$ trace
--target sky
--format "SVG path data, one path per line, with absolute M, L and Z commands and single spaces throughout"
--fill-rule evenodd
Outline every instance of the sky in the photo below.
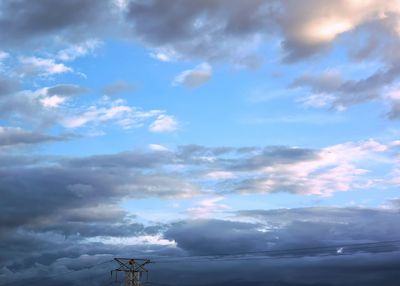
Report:
M 109 261 L 114 257 L 150 258 L 157 262 L 148 266 L 151 281 L 156 285 L 250 285 L 298 286 L 399 285 L 399 245 L 353 251 L 348 245 L 400 240 L 400 126 L 400 2 L 372 0 L 185 0 L 0 0 L 0 285 L 107 285 L 112 282 L 108 273 L 118 265 Z M 285 258 L 189 262 L 178 259 L 210 255 L 311 248 L 336 247 L 333 253 L 307 253 Z M 160 262 L 166 257 L 177 260 L 170 263 Z

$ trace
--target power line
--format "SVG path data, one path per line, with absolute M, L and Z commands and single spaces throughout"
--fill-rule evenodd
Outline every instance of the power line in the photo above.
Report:
M 152 259 L 153 262 L 158 263 L 183 262 L 202 261 L 212 260 L 221 261 L 222 257 L 225 260 L 232 260 L 242 258 L 250 258 L 250 254 L 259 258 L 262 256 L 266 256 L 272 259 L 275 258 L 296 257 L 311 256 L 321 256 L 322 254 L 333 255 L 343 255 L 345 250 L 347 255 L 368 250 L 380 253 L 390 251 L 390 248 L 400 248 L 400 240 L 394 240 L 392 241 L 386 241 L 366 243 L 348 244 L 303 248 L 282 249 L 272 250 L 263 250 L 247 252 L 223 253 L 208 255 L 191 255 L 175 257 L 160 257 Z
M 233 261 L 249 261 L 275 259 L 288 259 L 299 258 L 308 256 L 317 257 L 337 257 L 353 255 L 362 252 L 368 251 L 372 254 L 394 251 L 400 251 L 400 240 L 393 240 L 391 241 L 383 241 L 362 243 L 344 244 L 330 245 L 315 247 L 265 250 L 242 252 L 237 252 L 221 253 L 209 255 L 188 255 L 175 257 L 165 256 L 157 256 L 151 259 L 151 263 L 192 263 L 210 261 L 208 262 Z M 114 260 L 107 260 L 79 269 L 55 274 L 35 279 L 36 278 L 27 278 L 22 280 L 10 282 L 6 284 L 0 284 L 3 286 L 14 285 L 15 283 L 27 281 L 28 282 L 36 282 L 64 275 L 92 269 L 98 266 L 109 263 L 114 262 Z M 173 285 L 154 281 L 148 283 L 155 285 Z

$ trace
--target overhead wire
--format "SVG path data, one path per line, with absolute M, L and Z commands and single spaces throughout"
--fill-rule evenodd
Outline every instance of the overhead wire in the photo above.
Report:
M 177 256 L 173 257 L 169 256 L 155 256 L 150 258 L 151 263 L 186 263 L 232 261 L 249 261 L 275 259 L 289 259 L 307 257 L 337 257 L 353 255 L 360 253 L 368 253 L 373 254 L 394 251 L 400 251 L 400 240 L 392 240 L 390 241 L 383 241 L 359 243 L 329 245 L 313 247 L 301 248 L 275 249 L 241 252 L 230 252 L 213 254 L 193 255 Z M 18 282 L 27 281 L 31 283 L 81 271 L 93 269 L 95 267 L 115 261 L 113 260 L 107 260 L 80 269 L 48 275 L 37 279 L 33 278 L 29 278 L 4 284 L 0 284 L 2 286 L 14 285 Z M 155 282 L 151 281 L 147 284 L 160 285 L 173 285 L 171 284 Z
M 236 260 L 244 257 L 248 259 L 250 255 L 257 257 L 263 256 L 273 258 L 297 257 L 310 256 L 315 256 L 324 254 L 333 255 L 339 255 L 346 251 L 346 254 L 354 254 L 358 252 L 366 251 L 368 250 L 372 252 L 385 252 L 393 250 L 393 248 L 400 249 L 400 240 L 393 240 L 391 241 L 386 241 L 366 243 L 348 244 L 325 246 L 301 248 L 266 250 L 262 250 L 247 252 L 236 252 L 199 255 L 191 255 L 175 257 L 155 257 L 151 259 L 153 263 L 191 262 L 196 261 L 216 260 L 220 261 L 223 257 L 226 260 Z

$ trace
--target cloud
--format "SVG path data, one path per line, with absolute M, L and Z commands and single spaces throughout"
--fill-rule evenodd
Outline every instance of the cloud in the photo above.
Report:
M 254 57 L 258 48 L 268 39 L 275 35 L 280 39 L 283 50 L 283 60 L 291 62 L 300 60 L 328 50 L 330 46 L 339 36 L 358 32 L 359 28 L 372 22 L 383 30 L 394 40 L 398 25 L 396 19 L 388 24 L 390 18 L 398 19 L 399 9 L 396 1 L 386 1 L 384 5 L 379 0 L 365 2 L 357 1 L 320 1 L 310 0 L 300 3 L 292 0 L 278 1 L 230 1 L 222 0 L 209 2 L 193 3 L 186 5 L 181 1 L 166 4 L 160 0 L 149 3 L 142 1 L 131 1 L 127 8 L 127 22 L 132 24 L 132 31 L 147 45 L 161 49 L 173 51 L 177 54 L 187 58 L 200 58 L 209 61 L 225 59 L 238 63 L 244 59 Z M 369 34 L 377 34 L 375 29 L 369 29 Z M 144 20 L 149 18 L 156 19 L 150 23 Z M 231 46 L 237 47 L 232 52 Z
M 56 136 L 38 133 L 21 129 L 17 127 L 0 127 L 0 147 L 9 146 L 13 146 L 28 145 L 54 141 L 63 141 L 68 140 L 70 136 Z
M 10 56 L 9 53 L 2 51 L 0 51 L 0 61 L 2 61 L 6 59 Z
M 1 44 L 2 47 L 10 47 L 22 49 L 27 49 L 31 45 L 35 45 L 42 48 L 54 45 L 54 43 L 62 43 L 66 41 L 73 42 L 81 42 L 82 39 L 93 38 L 97 35 L 104 35 L 104 31 L 112 31 L 111 27 L 117 22 L 116 16 L 113 12 L 116 8 L 112 1 L 107 1 L 95 2 L 86 0 L 80 1 L 74 0 L 61 3 L 55 3 L 52 1 L 33 2 L 24 0 L 16 3 L 12 1 L 6 1 L 1 4 L 0 27 L 0 37 L 4 40 Z M 68 52 L 68 57 L 75 53 Z
M 381 188 L 397 183 L 392 180 L 397 176 L 395 172 L 397 163 L 393 157 L 394 147 L 391 143 L 383 144 L 373 140 L 361 142 L 350 142 L 326 147 L 318 150 L 296 148 L 290 147 L 266 147 L 262 149 L 249 148 L 245 150 L 225 147 L 213 148 L 192 145 L 182 146 L 175 151 L 162 149 L 162 153 L 157 149 L 145 156 L 126 153 L 120 156 L 102 156 L 94 157 L 89 160 L 77 161 L 79 166 L 86 166 L 87 162 L 93 162 L 93 166 L 136 168 L 153 168 L 157 166 L 169 166 L 178 165 L 186 170 L 191 177 L 196 178 L 198 187 L 217 189 L 221 193 L 262 193 L 287 192 L 302 195 L 330 196 L 336 192 L 364 189 Z M 383 176 L 374 172 L 379 168 L 389 168 L 394 172 Z M 157 165 L 147 165 L 155 162 Z
M 242 170 L 258 170 L 258 178 L 254 176 L 238 183 L 237 190 L 241 192 L 277 192 L 284 191 L 303 194 L 314 195 L 328 196 L 335 192 L 357 189 L 370 188 L 377 184 L 381 184 L 383 180 L 376 180 L 368 176 L 369 170 L 363 167 L 363 162 L 370 160 L 379 160 L 379 155 L 388 151 L 388 146 L 372 140 L 366 141 L 367 142 L 338 144 L 321 149 L 312 151 L 308 150 L 286 150 L 287 157 L 277 157 L 271 160 L 270 156 L 275 154 L 264 153 L 250 158 L 233 167 Z M 289 155 L 293 152 L 292 156 Z
M 138 88 L 134 85 L 129 83 L 122 80 L 120 80 L 108 85 L 103 88 L 103 93 L 106 95 L 113 96 L 119 94 L 127 93 L 135 91 Z
M 281 164 L 293 164 L 297 162 L 302 162 L 312 160 L 317 157 L 315 150 L 306 149 L 293 147 L 266 147 L 257 154 L 256 154 L 247 158 L 243 158 L 242 160 L 238 160 L 236 164 L 233 164 L 232 169 L 241 170 L 258 170 L 266 167 L 270 165 Z
M 59 115 L 54 110 L 45 108 L 43 102 L 40 101 L 44 98 L 35 95 L 33 91 L 19 91 L 0 97 L 0 118 L 7 119 L 13 118 L 30 126 L 34 126 L 36 128 L 44 128 L 53 125 L 58 119 Z
M 1 228 L 5 231 L 22 226 L 39 227 L 49 227 L 59 220 L 70 218 L 71 222 L 77 222 L 77 217 L 82 210 L 86 216 L 91 214 L 88 211 L 104 204 L 114 206 L 123 199 L 135 197 L 139 198 L 158 197 L 171 198 L 176 197 L 189 197 L 197 194 L 201 191 L 197 186 L 177 174 L 160 172 L 164 162 L 169 162 L 169 155 L 158 152 L 148 154 L 128 153 L 80 158 L 46 158 L 31 160 L 33 164 L 19 165 L 8 167 L 0 168 L 0 182 L 2 186 L 1 215 Z M 18 132 L 18 136 L 11 137 L 15 143 L 36 143 L 48 140 L 58 140 L 58 138 L 42 137 L 27 138 L 26 134 L 33 136 L 29 133 Z M 25 198 L 18 201 L 19 196 Z M 75 219 L 71 215 L 75 213 Z M 25 135 L 23 139 L 21 134 Z
M 165 132 L 172 132 L 177 130 L 178 128 L 178 123 L 176 119 L 172 116 L 166 115 L 159 115 L 155 121 L 150 125 L 149 130 L 152 132 L 160 133 Z
M 173 82 L 173 85 L 183 85 L 190 88 L 198 87 L 199 86 L 210 80 L 212 76 L 212 68 L 209 64 L 205 63 L 202 63 L 194 68 L 194 69 L 184 71 L 175 78 Z
M 224 199 L 224 197 L 210 197 L 212 198 L 207 198 L 203 199 L 196 203 L 196 206 L 188 208 L 187 211 L 192 218 L 205 218 L 210 216 L 211 215 L 215 215 L 216 212 L 221 211 L 225 211 L 229 209 L 230 208 L 226 204 L 218 203 Z
M 319 149 L 308 149 L 296 147 L 275 146 L 262 148 L 231 148 L 225 147 L 209 148 L 204 146 L 194 145 L 179 146 L 175 151 L 153 145 L 148 153 L 123 152 L 117 154 L 99 155 L 68 160 L 63 162 L 64 166 L 91 168 L 133 169 L 162 170 L 158 175 L 162 177 L 172 175 L 177 166 L 185 171 L 185 175 L 189 176 L 198 188 L 204 190 L 216 189 L 220 194 L 245 193 L 249 194 L 285 192 L 301 195 L 330 196 L 337 192 L 390 187 L 398 184 L 395 179 L 397 175 L 397 162 L 394 155 L 396 144 L 389 142 L 385 144 L 371 139 L 367 141 L 342 143 Z M 391 171 L 384 175 L 377 172 L 381 167 Z
M 59 84 L 51 87 L 47 87 L 42 89 L 46 94 L 46 95 L 51 96 L 57 95 L 58 96 L 71 96 L 80 95 L 85 93 L 89 90 L 87 88 L 74 84 Z
M 73 69 L 61 63 L 56 63 L 54 59 L 49 59 L 34 57 L 21 57 L 20 60 L 21 64 L 17 71 L 23 76 L 33 76 L 46 77 L 58 74 L 60 74 L 74 71 Z
M 123 99 L 112 99 L 106 96 L 90 104 L 80 104 L 78 96 L 86 93 L 90 90 L 82 86 L 74 84 L 58 84 L 53 86 L 43 87 L 36 90 L 28 90 L 16 91 L 0 96 L 0 118 L 7 119 L 14 119 L 18 120 L 19 124 L 27 124 L 35 128 L 48 128 L 54 126 L 60 126 L 67 129 L 90 128 L 95 128 L 102 124 L 108 123 L 116 125 L 124 129 L 139 128 L 151 120 L 155 120 L 151 125 L 151 131 L 158 132 L 164 132 L 176 130 L 177 126 L 177 122 L 173 116 L 169 115 L 163 110 L 142 110 L 141 108 L 129 105 Z M 71 104 L 64 104 L 67 102 L 71 102 Z
M 63 162 L 65 165 L 74 167 L 103 168 L 130 169 L 150 169 L 173 163 L 174 157 L 172 152 L 157 152 L 160 150 L 153 150 L 150 152 L 143 153 L 141 152 L 123 152 L 114 154 L 110 154 L 96 155 L 87 157 L 79 158 L 72 158 Z
M 63 125 L 68 128 L 76 128 L 81 127 L 89 123 L 93 122 L 97 123 L 104 122 L 116 119 L 120 119 L 133 110 L 129 106 L 121 105 L 113 106 L 107 108 L 101 108 L 91 107 L 86 111 L 80 115 L 66 118 L 63 122 Z
M 73 84 L 58 84 L 58 85 L 47 87 L 43 87 L 36 90 L 14 90 L 7 94 L 0 97 L 0 117 L 4 119 L 11 119 L 18 120 L 18 124 L 27 124 L 36 128 L 47 128 L 56 124 L 65 116 L 60 110 L 64 102 L 71 100 L 74 97 L 85 93 L 89 90 L 81 86 Z
M 221 59 L 231 59 L 235 62 L 237 58 L 243 58 L 253 53 L 253 46 L 257 39 L 258 34 L 263 34 L 262 27 L 269 27 L 270 18 L 269 4 L 256 0 L 246 1 L 246 3 L 239 1 L 217 1 L 193 3 L 188 4 L 181 1 L 167 4 L 159 0 L 146 3 L 142 1 L 131 1 L 127 8 L 126 23 L 131 26 L 134 35 L 150 46 L 163 50 L 171 51 L 179 57 L 190 58 L 199 58 L 209 61 Z M 150 23 L 146 22 L 150 18 L 155 20 Z M 233 45 L 237 49 L 230 49 Z
M 162 145 L 158 144 L 149 144 L 149 146 L 150 150 L 157 151 L 168 151 L 170 150 L 166 147 Z
M 379 281 L 385 281 L 389 285 L 396 285 L 386 273 L 391 266 L 393 257 L 398 254 L 399 248 L 389 244 L 386 248 L 366 249 L 364 254 L 356 249 L 342 247 L 342 254 L 354 254 L 347 256 L 338 256 L 336 248 L 331 246 L 396 239 L 397 233 L 390 233 L 390 229 L 395 226 L 399 215 L 397 211 L 363 208 L 324 208 L 308 208 L 240 211 L 237 218 L 232 218 L 228 221 L 211 219 L 193 220 L 187 220 L 173 225 L 163 234 L 166 238 L 176 241 L 178 247 L 183 249 L 190 255 L 212 255 L 231 253 L 253 252 L 253 255 L 244 256 L 236 262 L 226 259 L 212 261 L 211 257 L 205 264 L 182 262 L 178 267 L 185 265 L 186 273 L 192 273 L 192 267 L 201 268 L 205 272 L 211 269 L 221 277 L 221 281 L 215 281 L 216 277 L 204 278 L 202 284 L 209 285 L 229 285 L 229 281 L 236 281 L 241 278 L 235 285 L 245 285 L 251 282 L 258 286 L 267 283 L 273 285 L 350 285 L 356 280 L 367 285 L 379 285 Z M 260 251 L 264 250 L 301 249 L 313 247 L 328 247 L 324 250 L 305 250 L 294 253 L 295 259 L 259 259 Z M 238 221 L 238 217 L 256 219 L 252 222 L 246 222 Z M 375 254 L 380 250 L 386 251 L 386 254 Z M 367 275 L 371 269 L 375 269 L 373 275 Z M 265 268 L 272 270 L 265 274 Z M 371 266 L 380 264 L 382 268 Z M 197 282 L 202 279 L 199 273 Z M 235 269 L 242 269 L 237 274 Z M 352 283 L 348 282 L 351 276 Z
M 86 93 L 89 90 L 79 85 L 71 84 L 60 84 L 55 86 L 49 87 L 45 87 L 34 92 L 41 99 L 39 99 L 43 106 L 47 108 L 55 108 L 61 106 L 64 102 L 68 101 L 71 97 L 79 95 Z
M 266 176 L 275 183 L 274 188 L 261 190 L 257 187 L 245 189 L 248 193 L 282 191 L 295 193 L 324 195 L 346 189 L 346 184 L 356 189 L 359 182 L 387 178 L 373 171 L 375 166 L 395 168 L 396 142 L 381 143 L 370 141 L 345 143 L 314 150 L 290 147 L 240 148 L 193 145 L 181 146 L 174 150 L 135 151 L 79 157 L 14 156 L 0 153 L 0 183 L 1 187 L 0 214 L 1 235 L 0 247 L 5 249 L 0 256 L 3 267 L 0 273 L 2 281 L 18 283 L 26 278 L 31 283 L 35 278 L 73 270 L 68 278 L 49 279 L 52 285 L 66 285 L 71 277 L 92 277 L 94 272 L 108 270 L 99 268 L 77 271 L 87 262 L 97 263 L 124 253 L 142 257 L 164 255 L 173 258 L 184 255 L 214 255 L 220 253 L 257 251 L 326 246 L 396 239 L 399 215 L 397 207 L 379 209 L 326 207 L 270 210 L 244 210 L 232 213 L 222 201 L 221 193 L 237 193 L 235 187 L 247 180 L 249 186 Z M 221 273 L 221 284 L 243 273 L 234 269 L 253 271 L 249 276 L 241 277 L 245 283 L 256 282 L 316 284 L 328 282 L 334 285 L 345 285 L 345 281 L 376 285 L 383 282 L 391 286 L 387 274 L 398 254 L 390 245 L 383 254 L 374 254 L 374 249 L 337 257 L 336 248 L 333 255 L 320 257 L 315 253 L 303 253 L 295 258 L 276 260 L 257 260 L 257 267 L 247 261 L 209 261 L 200 267 L 206 274 L 212 269 Z M 199 220 L 184 220 L 166 224 L 162 222 L 140 223 L 134 215 L 121 208 L 120 203 L 126 200 L 155 197 L 173 199 L 197 196 L 197 202 L 186 210 L 189 215 L 203 218 Z M 171 276 L 171 272 L 183 268 L 180 263 L 166 265 L 162 263 L 152 265 L 152 279 L 159 281 Z M 194 281 L 212 285 L 216 281 L 203 277 L 200 281 L 198 264 L 185 263 L 185 273 Z M 203 219 L 229 210 L 229 220 Z M 205 174 L 210 174 L 219 179 L 202 181 Z M 275 270 L 267 277 L 264 271 L 266 267 Z M 347 274 L 340 273 L 344 263 L 348 270 Z M 278 182 L 287 182 L 293 185 L 282 187 Z M 343 255 L 352 250 L 342 247 Z M 374 277 L 366 276 L 374 268 Z M 370 172 L 357 173 L 361 168 Z M 210 189 L 216 189 L 219 193 L 210 193 Z M 286 275 L 289 268 L 292 275 Z M 100 277 L 98 283 L 105 283 Z M 313 274 L 303 276 L 304 272 Z
M 390 147 L 371 140 L 366 142 L 341 144 L 314 151 L 283 147 L 260 149 L 209 148 L 202 146 L 183 146 L 174 151 L 125 152 L 76 158 L 37 158 L 25 166 L 16 164 L 13 168 L 1 168 L 2 201 L 4 205 L 13 205 L 12 210 L 5 208 L 9 215 L 3 217 L 3 227 L 37 223 L 58 212 L 90 207 L 99 204 L 113 204 L 124 198 L 143 197 L 184 197 L 197 195 L 214 185 L 221 193 L 245 192 L 249 193 L 290 192 L 299 194 L 329 195 L 334 192 L 360 188 L 370 188 L 374 186 L 374 175 L 365 171 L 367 167 L 363 162 L 369 162 L 368 166 L 373 166 L 374 159 L 378 164 L 395 167 L 395 162 L 391 162 L 392 155 Z M 10 144 L 31 144 L 55 140 L 62 140 L 62 138 L 36 134 L 18 129 L 3 129 L 5 143 Z M 197 179 L 199 174 L 216 174 L 214 170 L 218 170 L 218 180 L 209 180 L 204 184 Z M 218 200 L 211 199 L 199 203 L 198 210 L 208 207 L 219 207 Z M 174 166 L 185 167 L 185 173 L 176 173 Z M 17 198 L 22 196 L 24 200 L 18 202 Z
M 206 178 L 214 180 L 218 180 L 229 179 L 235 177 L 235 176 L 232 172 L 222 171 L 211 171 L 205 175 Z
M 353 1 L 350 3 L 346 1 L 322 1 L 308 0 L 301 4 L 295 1 L 289 0 L 283 2 L 283 6 L 280 24 L 283 30 L 285 37 L 283 45 L 286 52 L 285 61 L 293 61 L 316 54 L 316 53 L 329 47 L 329 44 L 335 40 L 340 35 L 353 30 L 359 25 L 380 17 L 386 12 L 391 11 L 396 8 L 394 1 L 385 2 L 385 5 L 380 5 L 380 1 L 371 1 L 367 2 Z M 309 7 L 314 7 L 310 13 Z
M 376 100 L 380 100 L 389 104 L 392 109 L 386 116 L 390 119 L 397 119 L 393 110 L 396 110 L 396 96 L 392 93 L 387 96 L 387 90 L 391 88 L 398 78 L 399 69 L 396 64 L 377 70 L 372 74 L 365 78 L 357 80 L 350 79 L 344 80 L 338 72 L 325 72 L 319 75 L 310 75 L 306 74 L 296 79 L 292 84 L 293 87 L 302 87 L 313 93 L 300 99 L 305 105 L 320 108 L 327 107 L 342 110 L 356 104 L 364 103 Z
M 16 4 L 9 1 L 2 3 L 3 12 L 0 18 L 0 27 L 6 28 L 0 35 L 3 40 L 1 48 L 14 47 L 26 48 L 32 45 L 46 46 L 50 44 L 73 45 L 59 54 L 65 60 L 76 58 L 92 49 L 97 38 L 132 38 L 140 41 L 155 52 L 154 56 L 161 60 L 166 60 L 165 55 L 174 54 L 174 58 L 189 58 L 211 62 L 223 60 L 236 64 L 254 67 L 259 65 L 258 54 L 264 44 L 270 42 L 271 38 L 281 42 L 284 61 L 297 61 L 324 52 L 341 36 L 351 34 L 359 35 L 368 26 L 367 33 L 370 39 L 358 49 L 365 52 L 351 53 L 375 56 L 374 49 L 388 51 L 399 46 L 395 39 L 398 34 L 398 19 L 400 12 L 397 1 L 393 0 L 383 2 L 376 0 L 366 2 L 358 1 L 325 1 L 307 0 L 301 4 L 294 0 L 268 1 L 251 0 L 246 2 L 235 0 L 222 0 L 187 4 L 184 0 L 179 0 L 168 4 L 161 0 L 145 1 L 103 1 L 96 3 L 86 1 L 71 1 L 57 5 L 49 1 L 34 3 L 27 1 L 20 1 Z M 388 36 L 390 45 L 378 45 L 382 32 Z M 146 19 L 153 19 L 151 23 Z M 388 55 L 393 53 L 383 52 Z
M 390 106 L 390 110 L 388 111 L 386 115 L 388 119 L 395 120 L 396 120 L 400 119 L 400 94 L 398 90 L 396 89 L 387 93 L 385 97 L 386 100 L 388 105 Z
M 55 6 L 50 0 L 37 3 L 20 0 L 17 5 L 9 1 L 2 3 L 3 12 L 0 18 L 0 30 L 7 31 L 1 38 L 5 39 L 0 45 L 5 50 L 12 48 L 24 51 L 39 47 L 46 52 L 33 56 L 20 56 L 20 65 L 12 72 L 24 76 L 48 77 L 74 71 L 70 67 L 59 61 L 70 61 L 94 52 L 104 38 L 135 39 L 150 49 L 152 56 L 162 61 L 188 59 L 205 62 L 193 69 L 185 71 L 175 78 L 174 83 L 190 87 L 199 86 L 212 77 L 211 63 L 223 61 L 238 66 L 257 68 L 265 57 L 261 52 L 266 44 L 274 46 L 275 55 L 285 62 L 302 61 L 330 50 L 331 46 L 339 41 L 350 48 L 345 50 L 350 60 L 378 62 L 382 68 L 364 79 L 349 79 L 323 74 L 321 78 L 314 75 L 306 75 L 296 80 L 295 85 L 311 90 L 312 94 L 299 99 L 307 106 L 324 107 L 343 110 L 352 105 L 375 100 L 379 100 L 390 106 L 386 118 L 397 119 L 398 104 L 385 96 L 386 89 L 393 87 L 397 80 L 399 58 L 395 55 L 400 43 L 398 39 L 400 11 L 397 1 L 387 1 L 382 5 L 381 1 L 323 1 L 307 0 L 301 4 L 293 0 L 275 1 L 234 1 L 222 0 L 187 4 L 181 0 L 166 4 L 162 1 L 110 1 L 99 3 L 88 1 L 72 1 Z M 44 102 L 48 107 L 61 105 L 63 99 L 55 97 Z M 128 92 L 128 87 L 116 83 L 116 92 Z M 78 17 L 77 11 L 85 11 L 85 17 Z M 113 87 L 104 93 L 114 94 Z M 148 18 L 154 19 L 149 23 Z
M 120 99 L 112 100 L 106 97 L 95 105 L 92 105 L 88 107 L 81 107 L 80 109 L 72 110 L 63 117 L 61 123 L 64 127 L 69 129 L 82 128 L 90 126 L 94 127 L 108 122 L 113 123 L 125 129 L 137 128 L 142 126 L 147 121 L 157 117 L 156 122 L 161 118 L 166 118 L 165 121 L 160 120 L 159 132 L 170 131 L 172 127 L 172 122 L 169 122 L 169 118 L 173 118 L 173 117 L 165 114 L 165 111 L 159 110 L 154 110 L 144 111 L 133 106 L 127 105 L 125 101 Z M 154 122 L 149 126 L 154 126 Z M 165 126 L 161 125 L 165 122 Z
M 150 53 L 150 57 L 151 57 L 162 62 L 169 62 L 173 60 L 173 56 L 169 55 L 166 53 L 160 52 L 156 52 L 158 53 Z
M 212 255 L 228 253 L 254 252 L 264 250 L 272 250 L 330 246 L 335 245 L 360 243 L 368 241 L 386 241 L 395 240 L 398 233 L 388 235 L 387 231 L 394 226 L 399 214 L 394 210 L 320 207 L 322 208 L 309 208 L 239 211 L 237 219 L 245 217 L 256 220 L 252 222 L 241 222 L 235 219 L 229 221 L 212 219 L 190 220 L 172 225 L 164 234 L 167 239 L 176 241 L 177 246 L 194 255 Z M 308 251 L 298 254 L 302 256 L 324 254 L 324 250 L 319 250 L 316 252 Z M 368 227 L 377 223 L 383 223 L 383 225 L 370 228 Z M 375 252 L 372 248 L 366 252 Z
M 11 93 L 14 92 L 18 89 L 19 84 L 16 80 L 8 78 L 4 78 L 0 76 L 0 97 Z
M 69 47 L 58 52 L 56 58 L 62 61 L 72 61 L 80 57 L 82 57 L 92 53 L 102 45 L 101 41 L 100 41 L 96 39 L 91 39 L 79 44 L 75 44 Z
M 349 286 L 355 283 L 369 286 L 382 285 L 395 286 L 398 280 L 398 247 L 390 244 L 384 247 L 361 250 L 344 246 L 350 244 L 391 240 L 397 237 L 398 212 L 393 210 L 360 208 L 308 208 L 265 210 L 244 210 L 236 213 L 237 217 L 227 220 L 206 219 L 196 220 L 183 220 L 176 223 L 152 228 L 136 223 L 125 222 L 123 227 L 117 227 L 123 220 L 125 214 L 115 210 L 107 211 L 110 206 L 104 205 L 96 209 L 87 209 L 82 212 L 83 216 L 76 217 L 73 210 L 65 215 L 64 223 L 50 224 L 48 229 L 37 225 L 35 231 L 31 228 L 18 231 L 0 241 L 0 247 L 13 241 L 13 248 L 7 247 L 0 257 L 3 265 L 0 275 L 3 281 L 17 285 L 39 282 L 44 285 L 64 285 L 68 284 L 85 285 L 89 278 L 93 285 L 103 285 L 109 270 L 114 268 L 113 264 L 105 263 L 114 257 L 128 252 L 141 257 L 151 257 L 156 263 L 149 265 L 151 281 L 164 281 L 179 285 L 183 278 L 171 274 L 184 270 L 184 283 L 191 285 L 197 284 L 210 285 L 235 285 L 262 285 L 266 283 L 277 286 L 298 285 L 316 285 Z M 224 253 L 257 252 L 262 251 L 311 247 L 328 247 L 314 251 L 310 250 L 296 252 L 295 258 L 249 260 L 257 254 L 242 257 L 237 262 L 230 259 L 217 260 L 207 259 L 205 263 L 192 263 L 193 258 L 177 258 L 186 255 L 214 255 Z M 99 234 L 125 236 L 139 239 L 146 235 L 154 242 L 149 244 L 144 242 L 127 245 L 121 244 L 93 243 L 85 238 Z M 159 239 L 165 239 L 176 242 L 176 246 L 155 243 L 154 230 L 162 235 Z M 241 222 L 236 219 L 247 217 L 257 222 Z M 181 263 L 166 262 L 165 257 L 181 261 Z M 338 254 L 333 244 L 342 248 L 342 253 Z M 82 231 L 82 238 L 78 236 L 74 231 Z M 86 223 L 86 228 L 79 226 L 79 222 Z M 204 275 L 204 273 L 217 273 L 217 275 Z M 91 221 L 99 224 L 97 228 Z M 60 275 L 68 271 L 69 275 Z

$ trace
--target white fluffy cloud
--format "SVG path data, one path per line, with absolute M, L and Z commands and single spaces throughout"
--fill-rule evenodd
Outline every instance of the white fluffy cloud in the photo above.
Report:
M 149 130 L 152 132 L 162 133 L 163 132 L 172 132 L 177 130 L 179 126 L 177 120 L 172 116 L 163 114 L 158 116 L 156 120 L 150 125 Z
M 148 146 L 150 150 L 157 151 L 168 151 L 170 150 L 166 147 L 160 144 L 149 144 L 149 146 Z
M 105 107 L 98 108 L 94 106 L 91 107 L 86 111 L 79 115 L 67 118 L 63 121 L 63 125 L 68 128 L 74 128 L 81 127 L 89 123 L 94 122 L 99 122 L 97 123 L 109 121 L 113 119 L 121 119 L 126 114 L 127 114 L 133 111 L 129 106 L 121 105 L 113 106 L 107 108 Z
M 67 66 L 62 63 L 58 63 L 53 59 L 42 58 L 36 57 L 21 57 L 20 60 L 21 65 L 19 68 L 19 72 L 24 76 L 40 76 L 45 77 L 65 73 L 74 71 L 73 69 Z
M 207 63 L 203 63 L 193 68 L 195 69 L 186 70 L 184 71 L 175 78 L 173 82 L 173 85 L 184 85 L 184 86 L 192 88 L 197 87 L 203 84 L 211 79 L 212 75 L 212 67 Z
M 370 166 L 374 162 L 382 167 L 386 164 L 393 165 L 394 161 L 380 159 L 389 155 L 387 152 L 391 145 L 382 144 L 374 140 L 369 140 L 364 142 L 352 142 L 330 146 L 322 149 L 317 152 L 314 157 L 304 160 L 288 163 L 267 164 L 258 168 L 258 175 L 259 179 L 254 180 L 250 179 L 245 185 L 241 186 L 241 191 L 246 192 L 258 192 L 263 193 L 268 192 L 287 191 L 301 194 L 310 195 L 329 196 L 336 192 L 355 190 L 375 187 L 382 183 L 383 178 L 377 179 L 370 175 L 371 170 L 366 167 L 366 161 Z
M 79 57 L 82 57 L 94 52 L 97 49 L 102 45 L 102 42 L 97 39 L 91 39 L 78 44 L 74 44 L 67 48 L 62 50 L 57 53 L 57 59 L 61 60 L 62 61 L 72 61 Z
M 83 109 L 75 109 L 69 111 L 70 115 L 65 115 L 61 123 L 65 128 L 79 128 L 91 126 L 94 127 L 104 123 L 113 123 L 118 125 L 125 129 L 129 129 L 142 126 L 147 121 L 156 118 L 156 121 L 150 125 L 150 131 L 159 132 L 165 132 L 175 130 L 176 122 L 172 116 L 166 115 L 164 111 L 160 110 L 152 110 L 144 111 L 136 107 L 128 105 L 124 100 L 115 100 L 111 101 L 106 97 L 95 105 L 92 105 Z
M 212 215 L 214 216 L 216 212 L 224 211 L 228 210 L 230 207 L 225 204 L 219 202 L 225 199 L 221 196 L 216 196 L 218 197 L 212 197 L 199 200 L 194 207 L 191 207 L 187 209 L 187 211 L 192 218 L 202 218 L 209 217 Z
M 7 59 L 9 57 L 9 53 L 8 53 L 4 51 L 1 51 L 0 49 L 0 61 Z

